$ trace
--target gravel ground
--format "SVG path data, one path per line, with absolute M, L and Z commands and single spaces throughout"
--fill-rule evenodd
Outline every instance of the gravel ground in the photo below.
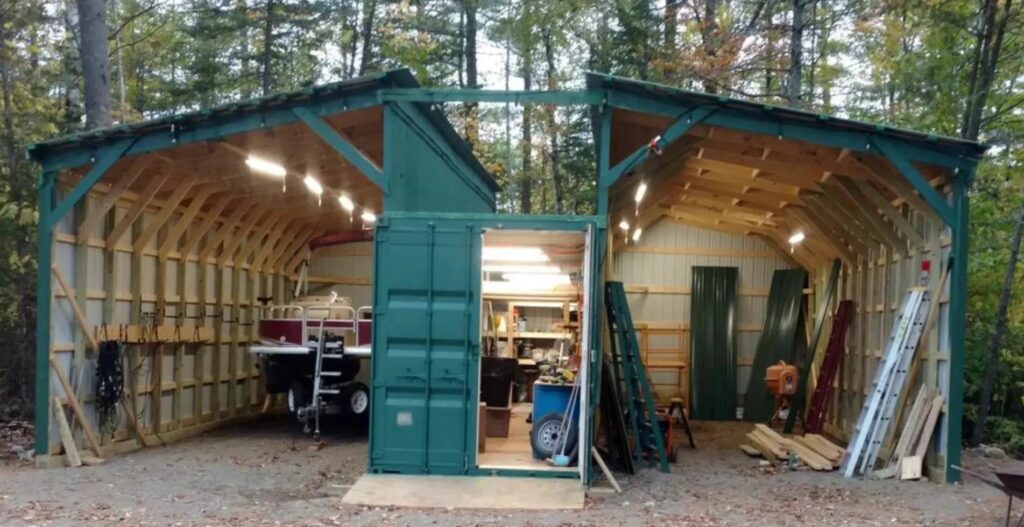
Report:
M 1002 493 L 974 481 L 944 486 L 923 482 L 845 480 L 836 473 L 796 472 L 760 466 L 758 461 L 740 453 L 736 446 L 749 424 L 695 425 L 699 451 L 683 448 L 671 475 L 645 469 L 638 476 L 621 478 L 625 494 L 592 493 L 583 512 L 526 512 L 371 508 L 342 505 L 340 498 L 365 470 L 367 455 L 365 436 L 331 433 L 323 449 L 312 449 L 310 440 L 297 434 L 282 420 L 270 420 L 257 424 L 221 430 L 176 444 L 119 456 L 100 466 L 71 469 L 33 469 L 24 463 L 0 461 L 0 525 L 359 525 L 487 525 L 572 526 L 595 525 L 703 526 L 718 525 L 963 525 L 1000 526 L 1006 503 Z M 987 460 L 967 455 L 966 465 L 985 472 Z

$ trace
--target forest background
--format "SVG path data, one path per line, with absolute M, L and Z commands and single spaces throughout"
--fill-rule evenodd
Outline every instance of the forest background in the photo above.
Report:
M 1024 457 L 1024 302 L 1017 262 L 1024 220 L 1024 29 L 1021 0 L 0 0 L 0 385 L 0 422 L 31 419 L 35 315 L 35 246 L 39 168 L 26 157 L 26 147 L 35 142 L 96 127 L 133 122 L 400 67 L 409 67 L 423 85 L 471 88 L 552 89 L 580 88 L 585 71 L 603 72 L 714 93 L 991 143 L 972 188 L 965 442 L 998 444 Z M 444 110 L 502 186 L 499 208 L 507 213 L 593 213 L 596 174 L 588 109 L 506 105 L 448 106 Z

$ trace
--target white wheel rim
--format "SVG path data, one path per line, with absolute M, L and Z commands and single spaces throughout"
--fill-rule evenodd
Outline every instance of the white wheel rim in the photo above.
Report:
M 352 394 L 350 401 L 350 407 L 355 414 L 362 414 L 368 406 L 368 395 L 365 391 L 360 389 Z

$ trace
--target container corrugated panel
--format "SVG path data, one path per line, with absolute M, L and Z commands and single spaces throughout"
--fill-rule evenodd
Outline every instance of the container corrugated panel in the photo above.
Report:
M 468 469 L 469 445 L 476 445 L 468 407 L 475 404 L 478 365 L 479 303 L 479 232 L 471 222 L 456 220 L 392 219 L 380 223 L 376 234 L 373 377 L 370 450 L 370 469 L 379 472 L 462 474 Z

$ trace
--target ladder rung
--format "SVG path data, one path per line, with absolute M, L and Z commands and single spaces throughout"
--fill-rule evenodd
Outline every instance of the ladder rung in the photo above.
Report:
M 326 377 L 339 377 L 341 376 L 341 372 L 339 371 L 321 371 L 320 375 Z
M 340 390 L 332 389 L 320 389 L 319 392 L 321 394 L 340 394 Z

